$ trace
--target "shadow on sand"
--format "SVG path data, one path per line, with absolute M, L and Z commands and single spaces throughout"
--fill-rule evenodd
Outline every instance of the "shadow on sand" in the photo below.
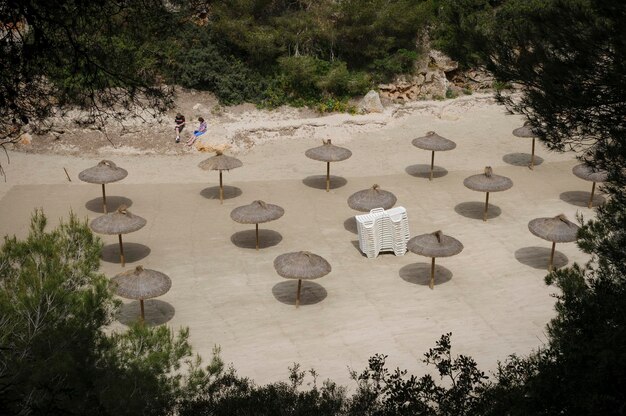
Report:
M 303 280 L 302 283 L 300 301 L 300 305 L 310 305 L 318 303 L 325 299 L 327 296 L 327 292 L 325 288 L 315 282 Z M 295 306 L 298 281 L 296 280 L 289 280 L 273 285 L 272 292 L 275 298 L 282 303 Z
M 251 229 L 237 232 L 231 235 L 231 242 L 236 246 L 240 248 L 251 249 L 256 249 L 256 233 L 255 229 Z M 261 249 L 276 246 L 281 242 L 283 238 L 281 234 L 273 230 L 259 229 L 259 248 Z
M 547 271 L 551 252 L 551 248 L 545 247 L 531 246 L 533 247 L 526 247 L 516 250 L 514 254 L 516 259 L 521 263 L 536 269 L 543 269 Z M 568 264 L 568 259 L 566 255 L 555 249 L 553 264 L 555 268 L 559 268 Z
M 561 200 L 572 205 L 583 207 L 588 207 L 588 204 L 591 193 L 582 191 L 568 191 L 560 194 L 559 197 Z M 593 200 L 593 207 L 595 207 L 603 204 L 607 200 L 601 195 L 595 194 Z
M 123 242 L 125 261 L 127 264 L 139 261 L 147 257 L 151 252 L 150 248 L 142 244 L 130 242 Z M 121 263 L 120 257 L 119 244 L 115 243 L 116 244 L 110 244 L 103 247 L 101 255 L 101 260 L 112 263 Z
M 106 196 L 107 203 L 107 207 L 108 213 L 114 212 L 118 207 L 122 205 L 126 205 L 126 207 L 131 207 L 133 202 L 129 198 L 118 196 Z M 102 197 L 98 197 L 89 201 L 85 204 L 85 208 L 93 212 L 98 213 L 104 213 L 102 201 Z
M 344 221 L 343 226 L 344 224 L 344 229 L 354 234 L 358 234 L 358 230 L 356 220 L 354 216 L 351 216 Z
M 223 196 L 224 200 L 231 199 L 235 198 L 243 194 L 240 188 L 232 186 L 224 185 L 223 188 Z M 203 189 L 200 193 L 201 196 L 208 199 L 215 199 L 219 200 L 219 186 L 208 187 Z
M 428 179 L 430 176 L 430 165 L 424 164 L 416 164 L 414 165 L 408 166 L 405 168 L 405 172 L 410 175 L 416 177 L 424 178 Z M 440 166 L 435 165 L 433 168 L 433 178 L 439 178 L 448 175 L 448 170 Z
M 145 324 L 149 326 L 154 326 L 161 325 L 171 320 L 175 314 L 175 308 L 167 302 L 156 299 L 144 300 Z M 123 304 L 117 312 L 116 319 L 121 323 L 127 326 L 129 326 L 140 320 L 140 302 L 136 300 L 131 302 Z
M 483 214 L 485 206 L 484 202 L 471 201 L 473 202 L 466 202 L 458 204 L 454 207 L 455 212 L 467 218 L 481 220 L 483 219 Z M 501 209 L 496 205 L 489 203 L 489 207 L 487 215 L 487 219 L 492 219 L 497 217 L 501 215 Z
M 531 159 L 531 154 L 525 153 L 511 153 L 503 156 L 502 160 L 506 163 L 511 165 L 518 166 L 524 166 L 529 167 Z M 541 165 L 544 161 L 544 159 L 536 155 L 535 154 L 534 161 L 534 166 Z
M 430 273 L 431 263 L 415 263 L 413 264 L 409 264 L 401 268 L 399 272 L 400 277 L 407 282 L 425 286 L 429 286 L 430 280 Z M 448 269 L 435 263 L 435 275 L 434 282 L 435 286 L 447 283 L 452 277 L 452 272 Z
M 302 180 L 303 184 L 307 186 L 312 188 L 326 190 L 326 175 L 316 175 L 307 177 Z M 344 186 L 348 183 L 346 179 L 338 176 L 330 175 L 330 189 L 336 189 Z

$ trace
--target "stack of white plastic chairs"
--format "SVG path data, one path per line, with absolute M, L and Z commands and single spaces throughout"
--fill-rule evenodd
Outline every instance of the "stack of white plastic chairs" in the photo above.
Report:
M 360 250 L 369 258 L 374 258 L 382 251 L 393 251 L 395 255 L 400 256 L 405 254 L 407 250 L 406 246 L 410 237 L 407 214 L 405 207 L 398 207 L 388 210 L 378 208 L 371 210 L 369 214 L 359 215 L 355 216 L 357 224 Z

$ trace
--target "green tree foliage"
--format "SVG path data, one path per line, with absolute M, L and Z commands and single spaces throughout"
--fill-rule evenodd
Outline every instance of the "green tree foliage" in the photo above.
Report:
M 489 40 L 491 34 L 494 30 L 494 12 L 507 0 L 438 0 L 437 15 L 432 33 L 434 46 L 444 51 L 459 62 L 462 67 L 469 67 L 484 64 L 484 46 Z
M 300 370 L 299 364 L 294 364 L 290 369 L 289 382 L 280 382 L 259 386 L 252 381 L 246 378 L 239 377 L 232 368 L 215 374 L 215 378 L 211 382 L 206 384 L 194 398 L 183 403 L 178 409 L 180 416 L 240 416 L 249 415 L 270 416 L 274 415 L 313 416 L 331 416 L 343 414 L 346 401 L 346 389 L 326 380 L 321 387 L 317 386 L 317 375 L 313 369 L 308 371 L 313 380 L 310 388 L 302 388 L 306 373 Z
M 117 304 L 110 293 L 108 280 L 98 272 L 101 241 L 92 234 L 86 223 L 78 220 L 74 215 L 50 232 L 45 231 L 46 217 L 38 210 L 33 216 L 29 235 L 24 241 L 6 237 L 0 252 L 0 415 L 22 414 L 45 415 L 55 414 L 134 415 L 164 414 L 172 410 L 178 401 L 195 392 L 193 386 L 206 384 L 208 375 L 200 367 L 199 359 L 193 357 L 188 341 L 188 332 L 183 330 L 175 336 L 167 327 L 152 329 L 139 325 L 122 334 L 107 335 L 103 330 L 112 320 Z M 214 362 L 213 369 L 217 371 L 221 366 Z
M 597 210 L 597 218 L 586 222 L 579 233 L 579 247 L 592 257 L 588 264 L 566 268 L 548 275 L 547 282 L 558 287 L 556 307 L 558 315 L 550 322 L 548 343 L 544 349 L 525 359 L 516 359 L 502 366 L 493 398 L 493 408 L 516 414 L 619 415 L 626 409 L 626 305 L 626 187 L 626 110 L 623 93 L 626 89 L 626 30 L 623 24 L 626 18 L 626 3 L 603 0 L 578 0 L 524 1 L 510 0 L 497 11 L 492 41 L 484 48 L 488 66 L 501 82 L 514 82 L 522 87 L 522 96 L 499 94 L 499 99 L 513 111 L 526 115 L 539 130 L 542 141 L 552 149 L 562 150 L 573 148 L 594 168 L 607 169 L 610 180 L 603 186 L 609 200 Z
M 439 385 L 429 373 L 419 378 L 413 375 L 407 376 L 407 371 L 398 369 L 391 371 L 385 367 L 385 355 L 375 355 L 369 359 L 369 368 L 360 374 L 353 372 L 352 376 L 358 383 L 357 393 L 350 399 L 349 415 L 419 415 L 448 416 L 479 415 L 481 396 L 487 377 L 480 371 L 472 358 L 461 355 L 454 358 L 451 353 L 451 334 L 447 333 L 441 337 L 425 356 L 424 363 L 435 366 L 443 383 Z
M 54 106 L 79 105 L 97 115 L 115 116 L 120 108 L 139 107 L 161 111 L 170 103 L 170 92 L 161 86 L 159 69 L 168 59 L 161 52 L 163 44 L 174 33 L 179 17 L 172 5 L 167 6 L 160 0 L 133 0 L 120 2 L 112 0 L 86 1 L 65 0 L 52 2 L 37 0 L 11 0 L 0 3 L 0 120 L 2 125 L 11 126 L 45 118 Z

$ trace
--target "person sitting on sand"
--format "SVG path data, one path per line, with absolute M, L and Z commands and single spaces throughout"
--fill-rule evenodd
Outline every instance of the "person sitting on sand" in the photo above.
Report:
M 193 134 L 187 142 L 186 145 L 189 146 L 193 145 L 197 138 L 205 133 L 207 129 L 207 124 L 203 118 L 199 116 L 198 121 L 200 122 L 199 126 L 197 130 L 194 130 Z
M 176 117 L 175 118 L 175 125 L 176 137 L 175 142 L 178 143 L 180 142 L 180 133 L 184 127 L 185 125 L 185 118 L 181 113 L 177 113 Z

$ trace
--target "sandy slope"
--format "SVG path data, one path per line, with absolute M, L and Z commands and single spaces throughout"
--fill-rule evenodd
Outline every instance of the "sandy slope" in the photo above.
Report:
M 531 235 L 526 224 L 533 218 L 564 213 L 572 219 L 577 212 L 593 215 L 585 206 L 590 186 L 570 173 L 575 161 L 573 154 L 553 154 L 538 145 L 539 164 L 533 172 L 524 166 L 531 141 L 512 137 L 511 131 L 522 122 L 482 96 L 463 100 L 421 103 L 372 116 L 336 116 L 306 120 L 239 120 L 239 131 L 294 126 L 297 134 L 283 136 L 259 135 L 251 148 L 238 147 L 243 167 L 224 174 L 228 198 L 222 206 L 215 199 L 217 174 L 204 172 L 196 166 L 207 154 L 116 156 L 112 160 L 130 171 L 126 180 L 109 186 L 110 203 L 130 203 L 132 211 L 148 219 L 147 227 L 126 237 L 129 267 L 139 264 L 166 272 L 174 281 L 170 292 L 156 301 L 147 301 L 149 322 L 190 327 L 194 348 L 207 359 L 214 345 L 221 345 L 224 360 L 233 363 L 240 373 L 263 383 L 285 378 L 289 364 L 300 361 L 304 368 L 316 367 L 320 376 L 348 384 L 347 365 L 360 371 L 373 353 L 386 353 L 390 364 L 421 372 L 420 358 L 442 333 L 452 332 L 454 352 L 473 355 L 484 369 L 495 369 L 496 361 L 512 353 L 526 353 L 545 341 L 545 325 L 553 314 L 553 289 L 543 283 L 550 244 Z M 31 210 L 43 206 L 53 225 L 71 209 L 90 220 L 98 216 L 100 187 L 79 182 L 76 174 L 100 159 L 10 152 L 6 183 L 0 183 L 0 233 L 25 235 Z M 462 241 L 466 248 L 460 255 L 439 261 L 436 290 L 427 289 L 428 259 L 411 254 L 399 257 L 387 254 L 371 260 L 359 254 L 352 211 L 345 202 L 350 194 L 375 183 L 397 194 L 398 204 L 407 207 L 412 236 L 440 229 Z M 333 273 L 304 287 L 304 305 L 297 311 L 293 305 L 294 282 L 286 282 L 273 271 L 272 261 L 280 253 L 306 249 L 324 256 L 333 265 Z M 285 217 L 262 226 L 263 250 L 251 249 L 253 229 L 233 222 L 228 215 L 232 209 L 258 198 L 285 207 Z M 490 221 L 481 221 L 483 195 L 463 187 L 463 178 L 481 171 L 490 164 L 496 173 L 512 177 L 514 188 L 491 196 Z M 304 151 L 328 137 L 354 151 L 351 159 L 331 165 L 334 187 L 329 194 L 322 190 L 324 165 L 304 157 Z M 458 143 L 457 150 L 437 154 L 438 177 L 432 183 L 423 177 L 431 155 L 412 146 L 410 140 L 432 129 Z M 105 236 L 102 270 L 110 277 L 122 270 L 116 256 L 116 238 Z M 587 260 L 574 244 L 557 245 L 557 265 Z M 115 330 L 136 315 L 137 303 L 127 302 Z M 67 182 L 63 167 L 69 171 L 72 182 Z M 319 123 L 307 131 L 301 125 Z

